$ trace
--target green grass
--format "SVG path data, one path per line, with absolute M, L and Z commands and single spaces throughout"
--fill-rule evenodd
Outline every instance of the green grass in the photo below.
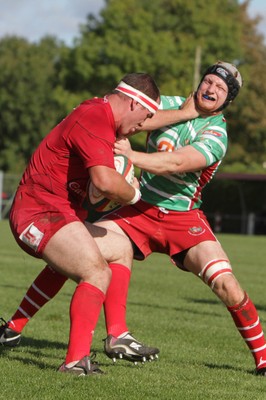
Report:
M 76 399 L 85 398 L 97 400 L 150 400 L 210 400 L 254 400 L 265 399 L 266 379 L 253 375 L 254 366 L 253 359 L 239 334 L 235 329 L 230 316 L 225 308 L 202 282 L 191 274 L 180 271 L 171 264 L 166 256 L 155 254 L 143 262 L 135 262 L 129 294 L 128 309 L 128 323 L 136 337 L 151 345 L 158 346 L 161 351 L 159 361 L 136 366 L 120 360 L 115 366 L 103 353 L 102 339 L 106 336 L 103 315 L 101 315 L 94 337 L 93 350 L 97 351 L 99 360 L 107 375 L 81 378 L 60 374 L 55 371 L 65 357 L 69 329 L 68 307 L 75 285 L 69 281 L 55 299 L 45 306 L 30 322 L 24 330 L 22 344 L 13 350 L 0 347 L 0 399 L 40 399 L 44 400 L 57 399 Z M 8 319 L 15 310 L 29 285 L 43 266 L 42 261 L 34 259 L 22 252 L 18 247 L 10 233 L 7 221 L 0 221 L 0 286 L 1 300 L 0 315 Z M 266 272 L 266 243 L 265 236 L 258 237 L 230 235 L 220 235 L 219 238 L 230 256 L 235 273 L 259 309 L 262 324 L 266 327 L 266 299 L 265 294 Z

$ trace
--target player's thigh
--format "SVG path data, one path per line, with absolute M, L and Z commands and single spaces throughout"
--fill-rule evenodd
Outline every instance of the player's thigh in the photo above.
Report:
M 57 270 L 78 281 L 81 279 L 84 280 L 90 280 L 91 276 L 98 270 L 102 270 L 106 267 L 106 263 L 103 258 L 96 243 L 82 222 L 73 222 L 64 226 L 54 234 L 48 242 L 43 252 L 43 258 L 52 266 Z
M 98 222 L 100 223 L 92 224 L 86 223 L 86 226 L 92 236 L 95 240 L 98 246 L 100 251 L 104 258 L 108 262 L 115 262 L 120 263 L 130 268 L 132 263 L 133 255 L 133 250 L 131 242 L 127 235 L 120 229 L 118 225 L 111 221 Z M 115 229 L 111 229 L 113 224 L 118 227 L 117 232 Z
M 105 219 L 98 221 L 93 223 L 93 225 L 97 226 L 110 230 L 126 237 L 127 237 L 126 233 L 123 230 L 118 224 L 111 220 Z
M 211 261 L 218 259 L 229 259 L 219 242 L 211 241 L 204 241 L 192 247 L 188 250 L 184 260 L 184 264 L 187 269 L 197 275 L 199 274 L 206 264 L 207 264 Z

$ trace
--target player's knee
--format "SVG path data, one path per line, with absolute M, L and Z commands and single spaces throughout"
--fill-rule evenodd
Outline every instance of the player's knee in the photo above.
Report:
M 228 260 L 224 259 L 216 259 L 212 260 L 207 263 L 199 274 L 199 276 L 213 291 L 215 287 L 217 289 L 219 288 L 218 287 L 224 284 L 224 280 L 226 280 L 222 278 L 229 277 L 227 276 L 233 277 L 232 268 Z M 232 279 L 227 279 L 228 283 Z
M 103 263 L 96 265 L 91 265 L 90 269 L 84 272 L 81 277 L 80 282 L 87 282 L 94 286 L 95 286 L 105 293 L 106 293 L 108 287 L 111 281 L 112 276 L 112 272 L 108 264 L 109 263 L 104 262 Z

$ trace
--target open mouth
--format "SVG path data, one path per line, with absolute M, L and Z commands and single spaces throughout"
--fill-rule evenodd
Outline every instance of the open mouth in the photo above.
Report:
M 216 100 L 212 97 L 206 94 L 205 93 L 202 97 L 206 99 L 211 101 L 215 101 Z

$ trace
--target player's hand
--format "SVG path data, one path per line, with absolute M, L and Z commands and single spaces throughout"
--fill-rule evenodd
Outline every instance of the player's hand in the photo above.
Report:
M 115 154 L 122 154 L 124 155 L 130 159 L 132 158 L 131 156 L 133 151 L 131 147 L 131 145 L 128 139 L 123 137 L 118 137 L 114 145 L 114 150 Z
M 140 184 L 138 179 L 135 177 L 134 176 L 133 181 L 131 185 L 135 188 L 138 189 L 140 188 Z
M 181 106 L 180 108 L 186 116 L 185 119 L 188 120 L 194 119 L 198 117 L 199 115 L 199 113 L 196 107 L 195 100 L 195 94 L 194 92 L 190 94 Z

